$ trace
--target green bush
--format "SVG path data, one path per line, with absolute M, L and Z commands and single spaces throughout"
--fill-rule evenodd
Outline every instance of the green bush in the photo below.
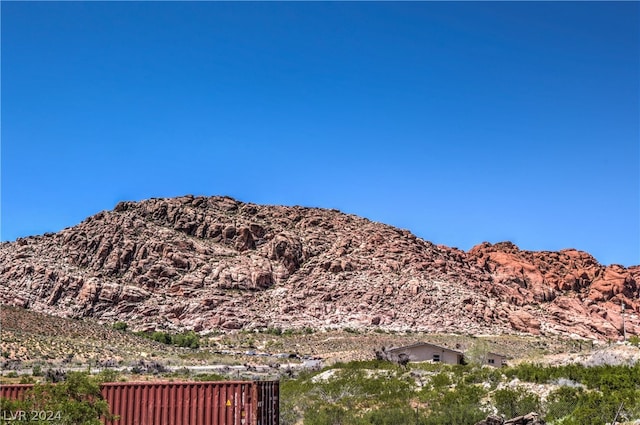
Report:
M 462 382 L 458 382 L 454 390 L 438 389 L 425 391 L 422 395 L 428 407 L 426 413 L 424 420 L 424 425 L 457 424 L 455 425 L 473 425 L 487 416 L 487 414 L 481 407 L 481 400 L 486 395 L 486 391 L 481 387 L 474 385 L 466 385 Z
M 539 397 L 535 394 L 529 392 L 523 388 L 513 389 L 507 388 L 495 391 L 493 395 L 494 405 L 498 411 L 498 413 L 510 418 L 527 414 L 531 412 L 541 412 L 541 406 Z
M 33 388 L 27 391 L 24 400 L 10 400 L 0 399 L 0 407 L 2 411 L 14 412 L 19 410 L 28 412 L 35 411 L 50 412 L 51 423 L 59 425 L 101 425 L 100 417 L 113 418 L 109 413 L 109 407 L 107 403 L 102 397 L 98 382 L 87 373 L 77 372 L 68 372 L 65 381 L 57 384 L 35 384 Z M 42 418 L 32 418 L 27 415 L 26 421 L 20 421 L 21 424 L 42 424 Z
M 376 360 L 365 360 L 346 362 L 338 362 L 331 366 L 330 369 L 340 369 L 363 370 L 398 370 L 397 364 L 382 360 Z
M 487 366 L 465 366 L 459 367 L 459 366 L 454 369 L 454 371 L 462 376 L 465 383 L 474 384 L 489 383 L 491 388 L 494 389 L 504 376 L 501 369 Z
M 170 338 L 172 344 L 181 347 L 196 349 L 200 347 L 199 336 L 193 331 L 189 331 L 181 334 L 174 335 Z
M 396 425 L 401 424 L 406 425 L 410 425 L 422 423 L 418 412 L 410 407 L 397 407 L 399 408 L 384 409 L 380 409 L 369 412 L 363 416 L 363 423 L 374 425 Z
M 35 383 L 35 379 L 33 377 L 26 375 L 22 375 L 19 382 L 21 384 L 31 384 Z
M 198 374 L 193 377 L 196 381 L 221 381 L 228 380 L 229 378 L 223 375 L 218 374 L 214 373 L 209 373 L 205 374 Z
M 577 408 L 580 400 L 584 395 L 582 388 L 563 386 L 552 392 L 551 392 L 547 398 L 546 414 L 545 419 L 548 421 L 556 421 L 570 416 Z
M 168 334 L 160 331 L 156 331 L 151 334 L 151 339 L 158 342 L 166 344 L 170 344 L 172 343 L 172 339 L 171 335 Z
M 305 413 L 303 424 L 306 425 L 334 425 L 353 424 L 355 421 L 353 414 L 346 409 L 335 405 L 323 405 L 321 406 L 312 408 Z
M 115 370 L 111 369 L 103 369 L 96 375 L 95 379 L 98 383 L 117 382 L 119 378 L 119 372 Z
M 152 333 L 146 332 L 138 332 L 137 335 L 168 345 L 175 345 L 180 347 L 196 349 L 200 347 L 200 338 L 198 334 L 193 331 L 189 331 L 184 333 L 174 334 L 167 333 L 160 331 L 156 331 Z
M 114 330 L 121 331 L 126 331 L 128 327 L 127 323 L 120 321 L 116 322 L 112 325 L 112 326 Z
M 282 329 L 279 327 L 268 327 L 270 328 L 266 328 L 263 332 L 267 334 L 275 335 L 277 336 L 282 335 Z
M 455 424 L 460 425 L 473 425 L 484 418 L 494 409 L 509 418 L 535 411 L 541 414 L 551 425 L 593 425 L 611 422 L 622 404 L 619 419 L 627 421 L 640 419 L 640 365 L 586 367 L 578 365 L 550 366 L 523 364 L 508 368 L 491 368 L 472 365 L 465 366 L 424 363 L 410 364 L 408 371 L 390 362 L 371 360 L 335 364 L 321 372 L 303 372 L 295 379 L 282 380 L 281 387 L 281 425 L 312 424 L 370 425 L 374 424 L 429 425 Z M 523 388 L 494 390 L 498 385 L 516 377 L 526 382 L 552 383 L 556 385 L 569 384 L 551 392 L 543 406 L 538 396 Z M 316 375 L 332 370 L 333 375 L 313 380 Z
M 37 364 L 32 367 L 32 376 L 34 376 L 39 377 L 44 375 L 43 371 L 42 370 L 42 366 L 39 364 Z
M 617 397 L 606 396 L 598 392 L 586 392 L 583 396 L 579 398 L 577 407 L 568 419 L 562 422 L 568 425 L 599 425 L 611 422 L 615 416 L 620 404 L 617 401 Z
M 563 378 L 582 383 L 591 389 L 597 389 L 608 392 L 625 389 L 640 389 L 640 363 L 637 363 L 633 366 L 614 366 L 608 365 L 588 367 L 577 364 L 573 364 L 562 366 L 545 366 L 524 363 L 515 367 L 507 368 L 504 372 L 508 378 L 516 377 L 522 381 L 538 383 L 548 383 Z
M 430 381 L 431 386 L 435 390 L 440 390 L 440 391 L 448 389 L 448 387 L 452 385 L 453 382 L 450 378 L 448 373 L 444 372 L 440 372 L 432 377 Z

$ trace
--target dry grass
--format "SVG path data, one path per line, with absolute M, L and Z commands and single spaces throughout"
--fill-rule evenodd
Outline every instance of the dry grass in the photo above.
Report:
M 576 352 L 590 348 L 590 344 L 584 342 L 581 346 L 576 342 L 566 338 L 506 335 L 476 337 L 468 335 L 434 334 L 418 333 L 348 332 L 341 331 L 318 331 L 311 334 L 304 333 L 275 335 L 251 332 L 243 332 L 213 337 L 211 341 L 212 345 L 222 348 L 251 349 L 258 351 L 296 353 L 302 356 L 315 356 L 323 358 L 327 364 L 337 361 L 365 360 L 374 358 L 374 351 L 383 347 L 387 348 L 408 345 L 423 341 L 433 343 L 461 351 L 465 351 L 477 344 L 481 344 L 489 351 L 504 354 L 513 359 L 525 359 L 532 360 L 551 354 Z
M 56 317 L 14 307 L 2 306 L 0 313 L 0 352 L 5 359 L 26 362 L 59 362 L 83 364 L 110 359 L 120 361 L 155 356 L 177 355 L 176 351 L 164 345 L 127 333 L 114 330 L 109 327 L 90 320 L 75 320 Z
M 479 342 L 490 351 L 501 353 L 516 359 L 526 358 L 535 359 L 545 355 L 575 352 L 589 348 L 590 344 L 582 343 L 582 348 L 574 341 L 553 337 L 513 336 L 509 335 L 478 337 L 459 335 L 440 335 L 417 333 L 397 333 L 342 331 L 319 331 L 276 335 L 267 333 L 237 332 L 216 335 L 202 339 L 202 348 L 197 350 L 183 349 L 158 343 L 129 332 L 116 331 L 109 326 L 87 319 L 75 320 L 56 317 L 14 307 L 2 306 L 0 313 L 0 349 L 5 365 L 11 361 L 19 361 L 26 365 L 39 363 L 54 366 L 66 366 L 71 367 L 96 366 L 100 361 L 111 360 L 121 365 L 142 359 L 152 360 L 166 365 L 257 364 L 271 364 L 279 362 L 278 358 L 244 354 L 249 351 L 274 354 L 283 353 L 295 353 L 301 356 L 321 357 L 327 365 L 337 361 L 364 360 L 374 358 L 374 350 L 387 347 L 408 345 L 420 341 L 427 341 L 463 351 L 472 347 Z

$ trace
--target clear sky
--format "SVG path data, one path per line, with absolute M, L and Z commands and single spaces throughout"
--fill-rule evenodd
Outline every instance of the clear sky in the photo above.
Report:
M 247 202 L 335 208 L 413 231 L 426 240 L 467 250 L 477 243 L 510 240 L 527 250 L 556 250 L 570 247 L 588 251 L 604 264 L 640 265 L 640 183 L 639 100 L 640 4 L 636 2 L 399 2 L 281 2 L 1 2 L 1 114 L 2 240 L 63 229 L 99 211 L 112 209 L 118 201 L 185 195 L 228 195 Z

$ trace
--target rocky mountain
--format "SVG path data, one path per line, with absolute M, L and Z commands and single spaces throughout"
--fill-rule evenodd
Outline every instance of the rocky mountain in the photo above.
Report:
M 534 252 L 519 250 L 513 243 L 481 244 L 467 252 L 430 243 L 406 231 L 334 210 L 301 207 L 265 206 L 240 202 L 228 197 L 184 197 L 119 203 L 112 211 L 98 213 L 77 225 L 54 234 L 24 238 L 0 244 L 0 302 L 64 317 L 91 316 L 107 322 L 124 321 L 136 329 L 194 329 L 201 332 L 214 329 L 379 327 L 384 329 L 483 334 L 497 334 L 519 332 L 548 335 L 569 334 L 601 339 L 620 339 L 623 325 L 622 302 L 626 307 L 624 318 L 628 334 L 640 334 L 640 267 L 603 266 L 587 253 L 574 250 L 555 252 Z

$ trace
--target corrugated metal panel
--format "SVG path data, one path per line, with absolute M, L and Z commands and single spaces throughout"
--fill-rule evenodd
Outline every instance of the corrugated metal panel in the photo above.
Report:
M 256 425 L 264 425 L 279 424 L 279 381 L 262 381 L 256 386 L 258 395 L 257 398 L 257 415 L 260 419 Z
M 119 420 L 105 421 L 105 425 L 279 425 L 279 383 L 275 381 L 224 381 L 222 382 L 124 382 L 103 384 L 101 388 L 102 395 L 109 405 L 111 413 L 118 416 Z M 21 398 L 32 385 L 4 385 L 0 387 L 0 397 L 14 399 Z
M 0 398 L 2 398 L 14 400 L 19 399 L 23 399 L 24 395 L 27 390 L 32 388 L 34 386 L 31 384 L 11 384 L 13 385 L 0 384 Z

